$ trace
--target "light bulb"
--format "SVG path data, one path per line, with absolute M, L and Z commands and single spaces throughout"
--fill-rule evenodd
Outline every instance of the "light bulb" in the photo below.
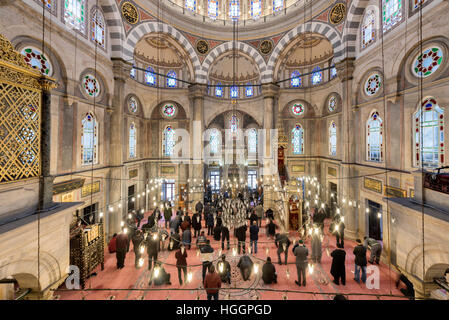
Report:
M 122 204 L 120 202 L 118 205 L 118 208 L 121 208 L 122 206 Z
M 254 267 L 254 273 L 257 274 L 258 274 L 259 270 L 259 264 L 255 264 Z
M 139 195 L 138 193 L 137 198 L 140 198 L 140 194 Z
M 380 219 L 382 215 L 380 214 L 382 213 L 378 213 L 378 215 L 377 215 L 379 219 Z
M 142 245 L 140 248 L 140 253 L 143 254 L 145 250 L 145 246 Z
M 129 213 L 128 218 L 131 219 L 132 217 L 131 213 L 130 215 Z
M 344 220 L 344 217 L 342 217 L 340 218 L 341 222 L 344 222 L 345 218 Z
M 142 258 L 140 258 L 138 263 L 139 267 L 142 267 L 144 263 L 144 259 Z
M 188 272 L 187 277 L 187 281 L 189 284 L 192 280 L 193 276 L 192 272 Z
M 135 201 L 135 197 L 132 197 L 131 200 L 133 203 Z
M 112 206 L 110 208 L 109 206 L 109 211 L 112 212 L 114 211 L 112 210 L 114 210 Z
M 154 270 L 154 276 L 157 278 L 158 277 L 160 272 L 160 268 L 158 267 L 157 266 Z
M 126 235 L 128 233 L 128 229 L 126 228 L 125 227 L 123 231 Z
M 235 255 L 236 257 L 237 251 L 234 247 L 232 251 L 234 257 Z
M 369 208 L 366 208 L 366 213 L 369 213 L 370 212 Z
M 99 214 L 101 219 L 103 216 L 103 212 L 99 212 L 101 213 Z
M 313 274 L 314 268 L 315 267 L 311 264 L 309 264 L 308 268 L 309 274 Z
M 124 225 L 124 221 L 121 221 L 121 227 L 125 226 Z

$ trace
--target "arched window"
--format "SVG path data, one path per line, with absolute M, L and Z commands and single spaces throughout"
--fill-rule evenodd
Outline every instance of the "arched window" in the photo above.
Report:
M 291 74 L 291 86 L 294 87 L 300 87 L 301 85 L 301 81 L 300 72 L 298 71 L 293 71 Z
M 238 20 L 240 16 L 240 4 L 238 0 L 231 0 L 229 4 L 229 15 L 230 19 L 234 20 Z
M 336 77 L 337 77 L 337 71 L 336 67 L 332 67 L 330 70 L 330 78 L 333 79 Z
M 210 142 L 210 152 L 215 154 L 218 153 L 219 148 L 220 144 L 220 134 L 218 130 L 214 128 L 210 132 L 209 140 Z
M 163 132 L 163 155 L 166 156 L 172 156 L 174 152 L 175 140 L 175 133 L 174 129 L 170 126 L 167 126 Z
M 276 12 L 283 9 L 284 5 L 284 0 L 273 0 L 273 12 Z
M 383 32 L 385 32 L 391 29 L 396 25 L 402 20 L 402 1 L 404 0 L 382 0 L 382 14 Z
M 253 19 L 257 19 L 261 16 L 262 12 L 262 5 L 261 0 L 251 0 L 251 16 Z
M 415 133 L 414 137 L 415 153 L 415 165 L 418 166 L 422 165 L 424 167 L 437 167 L 444 163 L 444 112 L 442 108 L 440 108 L 434 98 L 426 98 L 423 102 L 420 108 L 414 115 L 414 125 Z
M 104 48 L 105 46 L 105 23 L 104 18 L 101 12 L 97 9 L 96 9 L 93 14 L 92 19 L 92 41 L 93 41 L 99 45 Z
M 238 98 L 238 87 L 236 86 L 232 86 L 230 89 L 230 97 L 234 99 Z
M 146 72 L 145 73 L 145 80 L 146 84 L 155 86 L 156 84 L 156 75 L 154 73 L 154 69 L 150 67 L 148 67 Z
M 245 89 L 246 97 L 252 97 L 254 93 L 253 89 L 253 85 L 252 87 L 251 83 L 248 83 Z
M 382 120 L 379 116 L 378 112 L 373 112 L 367 122 L 367 138 L 366 136 L 367 144 L 367 160 L 369 161 L 382 162 L 382 137 L 383 133 Z
M 333 120 L 329 128 L 329 153 L 331 156 L 335 156 L 337 151 L 337 130 L 336 125 L 334 121 Z
M 136 156 L 136 135 L 137 137 L 136 128 L 134 124 L 135 123 L 131 123 L 129 130 L 129 158 L 135 158 Z
M 64 0 L 64 21 L 69 25 L 80 32 L 85 33 L 85 28 L 86 4 L 86 0 Z
M 81 132 L 81 153 L 82 165 L 92 164 L 96 164 L 98 161 L 98 132 L 97 123 L 95 117 L 91 113 L 87 113 L 82 121 Z
M 369 44 L 373 43 L 375 39 L 375 22 L 376 16 L 374 10 L 370 10 L 365 16 L 363 22 L 361 30 L 361 34 L 362 48 L 366 48 Z
M 218 16 L 218 0 L 208 0 L 208 15 L 211 19 L 215 20 Z
M 256 154 L 257 152 L 257 142 L 258 144 L 257 137 L 257 129 L 255 128 L 250 128 L 248 134 L 248 152 L 252 154 Z
M 196 10 L 196 0 L 185 0 L 185 7 L 189 10 L 195 12 Z
M 176 87 L 177 83 L 176 74 L 176 72 L 172 70 L 168 72 L 167 77 L 167 86 L 170 87 Z
M 304 153 L 304 132 L 302 127 L 299 123 L 293 128 L 292 133 L 292 151 L 294 155 L 300 155 Z
M 314 68 L 313 71 L 311 78 L 311 82 L 313 86 L 314 85 L 321 83 L 322 79 L 322 72 L 320 68 L 318 66 Z
M 221 83 L 220 84 L 219 82 L 215 88 L 215 95 L 218 97 L 223 97 L 223 86 L 222 88 Z

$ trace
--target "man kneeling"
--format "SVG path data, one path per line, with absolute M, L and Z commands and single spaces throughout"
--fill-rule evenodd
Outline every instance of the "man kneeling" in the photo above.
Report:
M 150 280 L 149 284 L 150 286 L 152 282 L 157 286 L 162 285 L 171 285 L 170 278 L 170 274 L 165 271 L 160 262 L 159 261 L 154 268 L 151 276 L 151 280 Z
M 277 276 L 275 268 L 271 261 L 271 257 L 267 257 L 267 261 L 266 262 L 263 266 L 262 271 L 262 278 L 265 284 L 268 284 L 277 283 Z
M 243 255 L 240 259 L 237 265 L 238 268 L 239 266 L 242 276 L 243 280 L 246 281 L 250 278 L 253 266 L 253 262 L 252 261 L 247 255 Z

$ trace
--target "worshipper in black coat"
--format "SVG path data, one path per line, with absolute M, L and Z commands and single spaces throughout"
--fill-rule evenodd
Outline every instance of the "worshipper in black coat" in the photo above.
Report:
M 171 285 L 170 278 L 170 274 L 166 272 L 160 262 L 157 262 L 154 269 L 153 270 L 149 284 L 153 283 L 157 286 L 162 285 Z
M 268 219 L 274 220 L 274 213 L 272 209 L 270 208 L 266 211 L 266 215 Z
M 201 201 L 198 201 L 195 206 L 195 211 L 201 214 L 203 210 L 204 207 Z
M 317 211 L 316 209 L 315 212 L 316 212 L 313 218 L 313 222 L 321 229 L 322 232 L 324 229 L 324 221 L 326 217 L 326 215 L 324 211 L 324 209 L 320 209 Z
M 191 231 L 190 227 L 187 227 L 182 233 L 182 244 L 187 248 L 190 250 L 191 248 Z
M 306 274 L 308 250 L 306 246 L 304 245 L 303 240 L 299 240 L 298 245 L 294 245 L 293 252 L 296 257 L 296 264 L 298 280 L 295 280 L 295 283 L 299 286 L 301 286 L 301 275 L 302 277 L 302 285 L 306 287 Z
M 262 278 L 265 284 L 268 284 L 277 283 L 277 276 L 275 268 L 271 261 L 271 257 L 267 257 L 267 260 L 265 264 L 263 265 L 262 270 Z
M 141 227 L 140 226 L 140 224 L 143 218 L 144 218 L 144 214 L 140 209 L 135 215 L 135 217 L 137 221 L 137 228 Z
M 217 266 L 216 271 L 217 269 L 220 276 L 222 281 L 222 282 L 230 284 L 231 282 L 231 266 L 229 262 L 227 261 L 226 260 L 226 255 L 224 254 L 222 254 L 221 259 L 222 260 L 217 263 Z
M 217 241 L 220 241 L 221 235 L 222 226 L 217 224 L 213 230 L 213 239 Z
M 139 268 L 139 266 L 138 264 L 141 257 L 141 255 L 140 251 L 141 245 L 144 239 L 144 238 L 143 234 L 141 230 L 137 230 L 134 235 L 132 239 L 133 246 L 133 250 L 135 255 L 135 268 Z
M 122 231 L 117 235 L 116 240 L 116 251 L 117 267 L 118 269 L 122 269 L 124 267 L 124 263 L 127 251 L 128 251 L 128 238 L 127 234 Z
M 147 220 L 147 223 L 143 224 L 141 229 L 145 232 L 143 233 L 148 233 L 154 228 L 155 224 L 155 220 L 153 215 L 150 215 Z
M 257 224 L 257 220 L 253 220 L 252 224 L 250 227 L 250 247 L 253 251 L 256 255 L 257 253 L 257 244 L 258 240 L 259 228 Z
M 221 226 L 222 224 L 222 217 L 220 211 L 216 216 L 216 224 L 217 226 Z
M 364 284 L 366 281 L 366 268 L 367 264 L 366 253 L 366 248 L 362 243 L 360 239 L 356 239 L 357 244 L 358 245 L 354 247 L 353 253 L 355 257 L 355 276 L 354 280 L 358 283 L 360 283 L 360 269 L 362 272 L 361 279 Z
M 137 228 L 135 224 L 135 221 L 132 214 L 129 214 L 126 220 L 126 222 L 128 241 L 127 252 L 129 251 L 131 239 L 132 239 L 134 235 L 137 230 Z
M 256 222 L 258 221 L 258 217 L 256 213 L 254 212 L 256 211 L 252 211 L 252 212 L 249 219 L 250 220 L 250 224 L 251 226 L 253 225 L 253 221 L 257 221 Z
M 332 263 L 330 272 L 331 274 L 334 278 L 333 282 L 337 285 L 339 285 L 341 280 L 341 285 L 345 285 L 346 280 L 345 265 L 345 261 L 346 253 L 341 244 L 338 244 L 336 249 L 331 253 L 332 261 Z
M 194 230 L 194 237 L 195 239 L 198 235 L 199 236 L 202 226 L 201 225 L 201 219 L 202 221 L 201 214 L 198 212 L 196 212 L 192 217 L 192 226 Z
M 242 253 L 241 252 L 241 248 L 243 247 L 243 254 L 247 253 L 246 252 L 246 245 L 245 247 L 246 235 L 247 227 L 246 223 L 236 229 L 236 237 L 238 241 L 238 254 Z
M 271 238 L 272 238 L 276 235 L 275 234 L 277 227 L 273 220 L 274 219 L 270 219 L 270 221 L 267 225 L 266 227 L 267 229 L 267 236 Z
M 277 248 L 278 261 L 279 265 L 282 265 L 281 256 L 283 252 L 285 256 L 285 265 L 287 265 L 288 255 L 288 250 L 291 243 L 290 239 L 288 238 L 288 234 L 284 233 L 282 234 L 278 233 L 275 237 L 275 244 Z
M 214 224 L 214 217 L 212 213 L 210 211 L 206 216 L 206 224 L 208 231 L 207 235 L 212 235 Z
M 252 260 L 246 255 L 243 255 L 240 259 L 237 265 L 238 268 L 240 269 L 243 280 L 245 281 L 249 280 L 252 270 L 253 264 Z
M 230 248 L 230 234 L 229 229 L 226 225 L 222 225 L 221 232 L 221 236 L 222 250 L 224 250 L 224 245 L 225 239 L 227 242 L 227 250 L 231 249 Z
M 202 262 L 202 276 L 203 284 L 206 274 L 206 272 L 212 264 L 213 259 L 212 254 L 214 250 L 211 246 L 210 244 L 210 240 L 206 240 L 206 244 L 205 244 L 200 247 L 200 258 Z
M 148 258 L 149 263 L 148 266 L 148 271 L 149 269 L 150 271 L 153 266 L 153 262 L 154 260 L 154 265 L 156 265 L 157 257 L 158 257 L 159 243 L 158 234 L 159 233 L 155 232 L 154 233 L 150 233 L 147 235 L 146 242 Z
M 188 282 L 187 281 L 187 259 L 186 261 L 187 255 L 187 251 L 183 244 L 180 248 L 176 253 L 175 255 L 176 261 L 176 267 L 177 265 L 179 284 L 182 285 L 183 283 L 181 274 L 183 271 L 184 275 L 184 283 Z

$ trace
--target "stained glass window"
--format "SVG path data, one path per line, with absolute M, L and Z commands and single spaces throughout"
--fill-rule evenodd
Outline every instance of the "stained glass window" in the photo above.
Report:
M 216 154 L 214 153 L 218 153 L 220 142 L 220 134 L 218 130 L 216 129 L 212 129 L 210 132 L 209 140 L 210 142 L 210 152 Z
M 196 10 L 196 0 L 185 0 L 185 7 L 189 10 L 195 12 Z
M 81 159 L 83 165 L 90 164 L 97 164 L 97 156 L 98 140 L 97 125 L 95 117 L 91 113 L 87 113 L 82 121 L 81 134 Z
M 337 77 L 337 71 L 336 67 L 332 67 L 330 70 L 330 78 L 333 79 L 336 77 Z
M 365 48 L 375 40 L 375 22 L 376 16 L 374 10 L 370 10 L 365 16 L 363 22 L 361 31 L 362 33 L 362 48 Z
M 229 6 L 229 15 L 230 19 L 234 20 L 238 20 L 240 16 L 240 5 L 238 0 L 231 0 Z
M 300 72 L 298 71 L 293 71 L 291 75 L 291 86 L 294 87 L 300 87 L 301 85 L 301 81 Z
M 414 139 L 415 147 L 415 165 L 419 166 L 421 163 L 423 167 L 438 167 L 444 163 L 444 112 L 442 108 L 440 108 L 434 98 L 426 98 L 423 102 L 420 108 L 414 115 L 414 120 L 415 135 Z
M 382 162 L 382 137 L 383 133 L 382 120 L 379 116 L 378 112 L 373 112 L 370 117 L 367 123 L 367 160 L 369 161 Z
M 298 116 L 302 115 L 303 114 L 305 110 L 304 106 L 300 103 L 297 103 L 292 106 L 292 111 L 293 115 Z
M 175 133 L 174 129 L 170 126 L 167 126 L 163 132 L 163 152 L 164 156 L 172 156 L 174 151 L 175 141 Z
M 238 98 L 238 87 L 234 86 L 233 85 L 230 89 L 230 97 L 235 99 Z
M 251 16 L 253 19 L 257 19 L 261 16 L 262 12 L 262 1 L 260 0 L 251 0 Z
M 52 9 L 53 1 L 54 0 L 41 0 L 41 1 L 46 8 L 51 9 Z
M 336 125 L 334 121 L 333 120 L 329 128 L 329 153 L 331 156 L 335 156 L 336 155 L 337 147 L 337 130 Z
M 176 113 L 176 109 L 174 105 L 169 104 L 162 106 L 162 113 L 164 117 L 166 117 L 170 118 L 174 117 L 175 113 Z
M 208 0 L 208 15 L 210 18 L 215 20 L 218 16 L 218 0 Z
M 133 65 L 133 67 L 130 71 L 130 77 L 134 79 L 136 78 L 136 69 L 134 67 Z
M 440 66 L 443 60 L 443 54 L 442 50 L 438 47 L 430 47 L 423 51 L 423 53 L 418 55 L 415 59 L 412 68 L 415 75 L 419 77 L 428 77 L 437 70 Z
M 331 112 L 335 111 L 337 104 L 337 100 L 335 96 L 331 96 L 328 102 L 328 110 Z
M 419 7 L 423 5 L 427 0 L 413 0 L 413 10 L 415 10 L 419 9 Z
M 292 133 L 292 151 L 294 155 L 299 155 L 303 154 L 303 142 L 304 144 L 303 137 L 303 128 L 298 124 L 293 128 Z
M 138 111 L 138 103 L 135 97 L 131 96 L 128 100 L 128 107 L 130 112 L 135 113 Z
M 103 47 L 105 46 L 105 24 L 104 19 L 102 14 L 99 10 L 95 10 L 92 19 L 92 41 Z
M 24 47 L 26 48 L 22 49 L 21 53 L 24 57 L 25 62 L 29 65 L 35 69 L 39 70 L 43 75 L 51 76 L 52 74 L 52 66 L 50 62 L 43 53 L 39 50 L 33 47 Z
M 145 80 L 146 84 L 151 85 L 156 85 L 156 75 L 154 73 L 154 69 L 150 67 L 148 67 L 146 72 L 145 73 Z
M 402 0 L 382 0 L 383 5 L 382 6 L 383 28 L 383 32 L 385 32 L 389 30 L 402 20 Z
M 284 0 L 273 0 L 273 12 L 276 12 L 283 9 L 284 5 Z
M 167 86 L 170 87 L 176 87 L 177 83 L 176 74 L 177 73 L 173 71 L 169 71 L 167 75 Z
M 74 29 L 78 30 L 83 33 L 85 33 L 85 15 L 86 5 L 85 0 L 65 0 L 64 11 L 64 16 L 65 22 L 72 26 Z
M 129 131 L 129 158 L 135 158 L 136 156 L 136 129 L 134 124 L 133 122 L 130 126 Z
M 321 67 L 315 67 L 313 70 L 312 76 L 311 77 L 311 81 L 312 85 L 315 85 L 321 83 L 322 79 L 322 72 L 320 68 Z
M 86 93 L 91 97 L 96 97 L 99 95 L 100 91 L 100 86 L 97 79 L 92 75 L 90 74 L 88 74 L 84 76 L 82 85 Z
M 257 152 L 257 129 L 255 128 L 250 128 L 248 134 L 248 152 L 252 154 L 258 153 Z
M 220 84 L 219 82 L 215 88 L 215 95 L 218 97 L 223 97 L 223 86 L 222 88 L 221 83 Z
M 246 97 L 252 97 L 254 93 L 253 90 L 253 86 L 249 83 L 248 83 L 246 88 L 245 89 Z
M 367 80 L 365 84 L 365 93 L 370 96 L 375 95 L 379 90 L 381 86 L 381 78 L 379 74 L 372 74 Z

